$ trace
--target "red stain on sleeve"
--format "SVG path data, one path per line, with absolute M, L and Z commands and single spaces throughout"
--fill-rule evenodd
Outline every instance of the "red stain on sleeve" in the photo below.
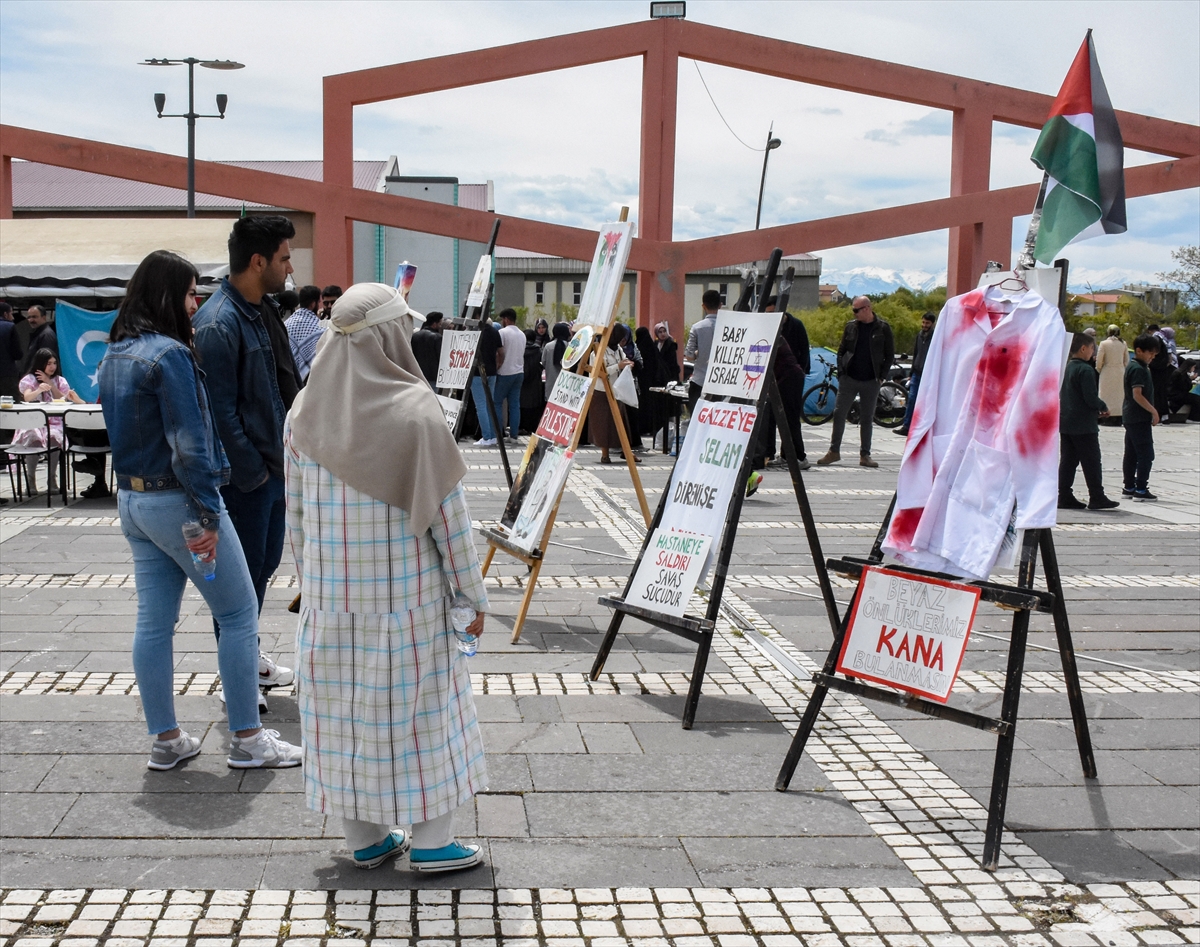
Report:
M 1060 416 L 1060 405 L 1059 390 L 1054 377 L 1048 377 L 1041 380 L 1038 386 L 1036 406 L 1015 430 L 1014 440 L 1018 451 L 1023 456 L 1042 453 L 1057 444 Z
M 889 532 L 889 541 L 899 547 L 912 549 L 912 540 L 923 513 L 924 507 L 903 509 L 896 511 L 893 516 Z

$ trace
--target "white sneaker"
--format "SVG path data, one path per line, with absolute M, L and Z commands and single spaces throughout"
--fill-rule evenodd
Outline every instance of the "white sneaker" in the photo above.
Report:
M 172 740 L 166 741 L 156 739 L 153 744 L 150 758 L 147 764 L 149 769 L 163 771 L 172 769 L 180 762 L 198 755 L 201 747 L 201 739 L 190 735 L 185 731 L 181 731 L 180 736 Z
M 303 757 L 303 750 L 282 740 L 278 731 L 263 728 L 255 735 L 243 738 L 232 736 L 227 763 L 230 768 L 287 768 L 301 765 Z
M 273 658 L 260 650 L 259 657 L 259 686 L 267 688 L 290 685 L 294 680 L 294 673 L 292 669 L 277 664 Z
M 268 707 L 265 690 L 259 689 L 258 703 L 260 714 L 268 712 Z M 216 695 L 223 704 L 225 703 L 225 696 L 223 691 L 223 687 L 217 687 Z
M 486 447 L 497 446 L 497 439 L 493 437 L 494 438 L 485 438 L 476 441 L 474 446 L 479 447 Z

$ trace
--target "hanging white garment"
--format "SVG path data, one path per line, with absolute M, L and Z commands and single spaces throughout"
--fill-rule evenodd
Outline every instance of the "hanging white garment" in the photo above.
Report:
M 1009 530 L 1052 527 L 1056 522 L 1059 411 L 1059 391 L 1070 340 L 1057 309 L 1032 291 L 1012 294 L 992 285 L 948 300 L 935 327 L 900 468 L 895 509 L 883 550 L 905 565 L 982 580 L 990 574 Z

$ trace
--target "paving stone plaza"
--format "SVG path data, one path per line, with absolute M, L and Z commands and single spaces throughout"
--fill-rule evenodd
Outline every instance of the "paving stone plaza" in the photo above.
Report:
M 0 510 L 0 790 L 0 947 L 335 945 L 676 945 L 682 947 L 1187 944 L 1200 939 L 1200 424 L 1156 428 L 1155 504 L 1126 502 L 1114 513 L 1062 513 L 1055 535 L 1100 777 L 1083 779 L 1050 617 L 1033 616 L 1000 870 L 979 868 L 995 744 L 993 735 L 832 692 L 787 794 L 773 784 L 831 638 L 787 472 L 773 470 L 745 507 L 695 729 L 679 727 L 695 646 L 629 618 L 599 681 L 586 678 L 610 612 L 596 600 L 622 587 L 644 532 L 627 471 L 585 448 L 569 481 L 541 582 L 519 645 L 508 643 L 526 569 L 502 556 L 488 581 L 494 613 L 470 668 L 488 754 L 489 790 L 458 813 L 457 834 L 484 845 L 485 864 L 460 875 L 414 875 L 404 858 L 372 873 L 353 868 L 338 823 L 304 807 L 301 770 L 231 771 L 210 619 L 197 593 L 188 591 L 174 642 L 180 725 L 205 739 L 201 754 L 169 772 L 153 772 L 129 655 L 136 603 L 130 556 L 112 501 L 11 504 Z M 902 439 L 876 429 L 877 471 L 845 463 L 805 474 L 826 556 L 866 554 L 894 489 Z M 952 704 L 995 716 L 999 711 L 1011 614 L 982 604 Z M 285 610 L 297 587 L 287 552 L 262 614 L 262 644 L 287 665 L 294 660 L 295 617 Z M 495 523 L 507 494 L 497 452 L 466 448 L 468 496 L 475 521 Z M 295 695 L 276 689 L 264 723 L 299 741 Z M 1120 492 L 1121 429 L 1101 428 L 1107 488 Z M 670 457 L 646 453 L 640 470 L 653 506 L 670 470 Z M 827 430 L 804 429 L 810 458 L 825 452 Z M 847 601 L 854 584 L 835 579 L 837 598 Z

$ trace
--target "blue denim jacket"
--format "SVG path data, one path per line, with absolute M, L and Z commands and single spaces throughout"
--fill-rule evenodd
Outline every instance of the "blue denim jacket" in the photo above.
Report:
M 251 305 L 225 277 L 217 290 L 204 304 L 193 319 L 194 339 L 201 366 L 205 372 L 218 432 L 231 468 L 230 482 L 244 493 L 265 484 L 269 475 L 283 478 L 283 428 L 286 412 L 278 386 L 275 362 L 269 336 L 258 307 Z M 267 305 L 275 304 L 264 297 Z
M 222 506 L 218 488 L 227 482 L 229 472 L 210 406 L 203 375 L 189 350 L 179 342 L 164 335 L 149 333 L 110 344 L 98 370 L 100 399 L 111 446 L 114 474 L 150 481 L 175 477 L 187 494 L 199 522 L 208 529 L 217 530 Z

